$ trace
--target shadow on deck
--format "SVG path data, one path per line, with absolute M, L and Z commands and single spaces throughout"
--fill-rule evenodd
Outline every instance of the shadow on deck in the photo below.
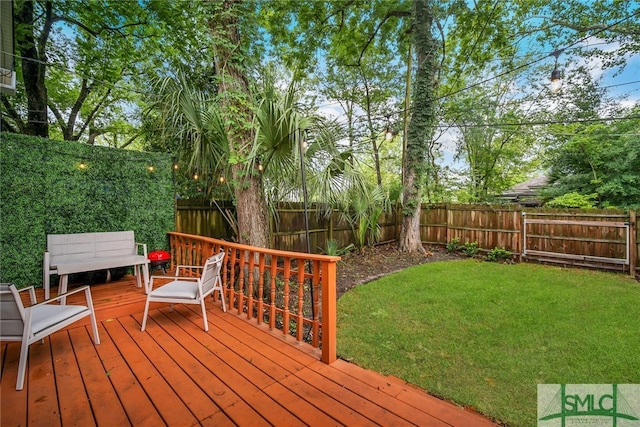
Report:
M 209 333 L 203 331 L 198 306 L 177 305 L 173 312 L 166 306 L 152 304 L 146 332 L 139 331 L 145 296 L 131 276 L 117 282 L 91 287 L 98 320 L 101 344 L 94 347 L 88 324 L 77 324 L 44 340 L 44 344 L 33 344 L 30 349 L 28 370 L 24 391 L 15 391 L 20 343 L 3 343 L 0 349 L 1 383 L 1 426 L 31 425 L 183 426 L 202 425 L 279 426 L 300 425 L 349 425 L 488 426 L 495 425 L 483 417 L 436 398 L 395 378 L 387 377 L 341 360 L 329 365 L 322 363 L 317 349 L 273 333 L 265 327 L 232 312 L 224 313 L 216 303 L 208 302 Z M 38 301 L 43 299 L 39 288 Z

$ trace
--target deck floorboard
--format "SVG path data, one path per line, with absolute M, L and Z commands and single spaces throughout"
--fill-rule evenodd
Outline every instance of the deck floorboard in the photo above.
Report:
M 89 322 L 79 322 L 30 347 L 28 368 L 23 391 L 15 391 L 20 343 L 2 342 L 0 349 L 1 394 L 0 425 L 90 426 L 94 425 L 119 426 L 262 426 L 342 425 L 425 426 L 496 426 L 486 418 L 436 398 L 401 380 L 366 370 L 340 359 L 328 366 L 321 362 L 319 350 L 269 330 L 267 325 L 258 325 L 233 309 L 224 314 L 218 304 L 207 302 L 209 331 L 205 333 L 199 306 L 176 305 L 172 311 L 167 305 L 152 304 L 146 331 L 140 331 L 145 296 L 143 290 L 135 286 L 135 278 L 129 276 L 117 282 L 93 286 L 91 290 L 98 320 L 101 344 L 95 346 Z M 38 289 L 38 298 L 42 301 L 42 290 Z

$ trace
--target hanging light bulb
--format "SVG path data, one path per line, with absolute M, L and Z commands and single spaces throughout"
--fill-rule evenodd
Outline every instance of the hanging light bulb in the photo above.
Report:
M 224 176 L 221 175 L 219 178 L 219 181 L 221 184 L 224 183 L 225 179 Z
M 556 64 L 556 65 L 553 71 L 552 70 L 551 79 L 550 89 L 553 93 L 557 93 L 560 90 L 562 86 L 561 73 Z
M 299 147 L 303 150 L 301 151 L 306 151 L 308 147 L 306 130 L 304 129 L 298 129 L 299 133 L 300 140 L 299 143 Z
M 193 176 L 193 179 L 197 181 L 199 177 L 198 175 L 198 171 L 196 170 Z
M 561 72 L 558 68 L 558 58 L 560 54 L 565 50 L 563 49 L 557 49 L 548 56 L 555 56 L 555 63 L 554 68 L 551 74 L 551 81 L 550 88 L 551 92 L 556 93 L 562 88 Z
M 78 166 L 81 170 L 86 168 L 87 166 L 84 161 L 85 160 L 81 160 Z
M 391 141 L 393 138 L 393 133 L 389 127 L 387 126 L 385 134 L 385 140 L 387 141 Z
M 154 172 L 155 168 L 155 167 L 151 161 L 150 163 L 149 163 L 147 168 L 149 172 Z
M 259 158 L 257 161 L 257 169 L 261 172 L 263 171 L 264 167 Z
M 178 170 L 179 167 L 177 162 L 174 162 L 172 168 L 173 166 L 173 170 Z

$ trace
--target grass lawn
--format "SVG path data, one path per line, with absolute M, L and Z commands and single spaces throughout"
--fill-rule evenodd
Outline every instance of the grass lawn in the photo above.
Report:
M 640 383 L 640 284 L 627 276 L 574 269 L 566 269 L 524 263 L 507 265 L 469 259 L 419 265 L 356 288 L 342 296 L 338 303 L 338 356 L 370 369 L 396 376 L 425 389 L 430 393 L 476 409 L 480 412 L 514 427 L 535 426 L 537 415 L 537 384 Z

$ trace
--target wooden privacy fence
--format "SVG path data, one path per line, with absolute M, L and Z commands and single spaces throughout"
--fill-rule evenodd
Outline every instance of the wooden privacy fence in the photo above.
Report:
M 457 238 L 461 244 L 477 242 L 478 247 L 486 251 L 496 248 L 504 248 L 523 260 L 587 267 L 640 274 L 638 258 L 640 251 L 640 238 L 636 221 L 636 211 L 589 209 L 568 209 L 526 208 L 516 205 L 433 204 L 423 205 L 421 213 L 421 240 L 427 244 L 445 245 Z M 278 205 L 276 217 L 272 218 L 272 247 L 282 250 L 306 252 L 306 234 L 302 204 L 288 203 Z M 322 253 L 329 239 L 336 239 L 342 247 L 357 242 L 348 223 L 335 211 L 327 216 L 320 207 L 312 206 L 309 210 L 309 239 L 312 253 Z M 197 207 L 191 200 L 190 205 L 178 203 L 176 231 L 230 239 L 232 235 L 229 228 L 224 229 L 224 219 L 215 206 Z M 399 238 L 402 219 L 401 210 L 398 208 L 379 216 L 380 242 L 392 242 Z
M 479 205 L 441 204 L 423 209 L 421 216 L 421 239 L 426 243 L 443 245 L 457 238 L 461 244 L 477 242 L 479 247 L 485 250 L 504 248 L 523 260 L 628 272 L 632 275 L 638 275 L 638 230 L 635 211 L 588 209 L 523 208 L 518 205 Z

